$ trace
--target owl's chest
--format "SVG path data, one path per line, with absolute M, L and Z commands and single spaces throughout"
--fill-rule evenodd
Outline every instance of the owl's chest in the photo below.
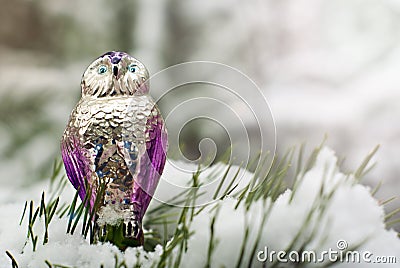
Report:
M 124 139 L 133 140 L 146 140 L 146 122 L 151 113 L 151 106 L 148 100 L 144 97 L 142 98 L 139 97 L 135 98 L 103 99 L 93 99 L 91 98 L 81 99 L 71 116 L 70 124 L 75 128 L 84 143 L 85 141 L 101 138 L 109 140 L 120 140 Z

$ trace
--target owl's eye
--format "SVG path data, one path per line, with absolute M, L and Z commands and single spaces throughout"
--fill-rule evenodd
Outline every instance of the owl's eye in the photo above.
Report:
M 101 65 L 100 67 L 99 65 L 98 72 L 100 74 L 104 74 L 107 70 L 107 66 L 103 65 Z
M 132 64 L 128 66 L 128 71 L 134 73 L 136 72 L 137 65 L 136 64 Z

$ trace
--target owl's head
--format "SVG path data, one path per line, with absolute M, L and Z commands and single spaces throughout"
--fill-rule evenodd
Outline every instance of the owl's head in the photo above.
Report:
M 83 75 L 81 83 L 82 95 L 98 97 L 127 96 L 137 96 L 147 94 L 149 90 L 148 80 L 149 76 L 148 72 L 145 66 L 139 61 L 126 53 L 122 52 L 111 51 L 106 53 L 95 60 L 86 70 Z

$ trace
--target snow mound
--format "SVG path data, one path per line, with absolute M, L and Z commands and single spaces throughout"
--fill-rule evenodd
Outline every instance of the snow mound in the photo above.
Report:
M 319 267 L 327 265 L 336 260 L 334 267 L 364 267 L 369 260 L 368 267 L 398 267 L 400 260 L 400 240 L 394 230 L 386 230 L 384 220 L 385 216 L 383 208 L 372 195 L 369 188 L 358 183 L 354 176 L 344 174 L 338 169 L 336 156 L 332 150 L 325 147 L 320 152 L 312 168 L 299 176 L 297 186 L 283 192 L 275 201 L 269 198 L 256 200 L 246 207 L 242 201 L 237 207 L 238 199 L 229 197 L 208 206 L 195 216 L 188 226 L 194 232 L 187 242 L 187 251 L 182 254 L 181 267 L 204 267 L 209 263 L 213 267 L 261 267 L 267 262 L 277 261 L 277 252 L 286 251 L 286 256 L 280 255 L 282 262 L 285 257 L 288 262 L 281 265 L 289 267 L 294 264 L 289 256 L 294 259 L 303 252 L 313 252 L 322 260 L 312 261 L 306 267 Z M 48 267 L 45 262 L 72 267 L 113 267 L 124 262 L 127 267 L 152 267 L 160 261 L 163 253 L 163 247 L 158 244 L 153 252 L 146 252 L 142 247 L 128 248 L 124 253 L 111 243 L 104 243 L 92 245 L 77 232 L 72 235 L 65 233 L 68 219 L 55 217 L 49 227 L 49 242 L 43 245 L 44 225 L 41 218 L 34 228 L 34 233 L 39 237 L 36 251 L 32 250 L 32 241 L 26 238 L 27 230 L 27 218 L 19 225 L 24 201 L 0 205 L 0 250 L 4 252 L 9 251 L 14 257 L 20 267 Z M 344 254 L 349 251 L 360 251 L 361 260 L 355 263 L 337 259 L 330 259 L 322 253 L 329 250 Z M 11 260 L 3 253 L 0 257 L 0 267 L 11 267 Z M 378 263 L 378 257 L 392 257 L 391 261 L 398 263 L 388 264 Z M 165 176 L 173 177 L 174 168 L 167 167 Z M 177 247 L 170 254 L 170 258 L 176 258 L 179 253 Z M 37 192 L 26 191 L 26 196 L 36 196 Z M 274 251 L 275 255 L 269 255 Z

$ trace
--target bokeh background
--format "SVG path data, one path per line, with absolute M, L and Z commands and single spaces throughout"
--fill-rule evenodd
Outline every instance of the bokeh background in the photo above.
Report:
M 362 182 L 375 187 L 381 180 L 383 184 L 377 198 L 383 200 L 400 194 L 400 123 L 400 2 L 396 0 L 279 0 L 240 1 L 234 0 L 204 1 L 150 0 L 136 1 L 76 0 L 62 1 L 40 0 L 0 0 L 0 179 L 4 191 L 10 184 L 18 187 L 32 184 L 49 176 L 53 160 L 59 156 L 59 141 L 69 115 L 80 95 L 79 85 L 82 72 L 92 60 L 107 51 L 114 50 L 127 51 L 145 63 L 152 74 L 174 64 L 195 60 L 215 61 L 235 67 L 252 78 L 268 99 L 277 126 L 277 152 L 281 154 L 291 147 L 306 143 L 309 150 L 320 143 L 327 134 L 327 142 L 344 161 L 344 168 L 349 170 L 357 167 L 363 159 L 377 144 L 382 145 L 374 158 L 377 164 Z M 186 153 L 197 152 L 198 130 L 193 125 L 181 138 L 188 144 Z M 400 201 L 395 201 L 386 208 L 390 210 L 400 205 Z

